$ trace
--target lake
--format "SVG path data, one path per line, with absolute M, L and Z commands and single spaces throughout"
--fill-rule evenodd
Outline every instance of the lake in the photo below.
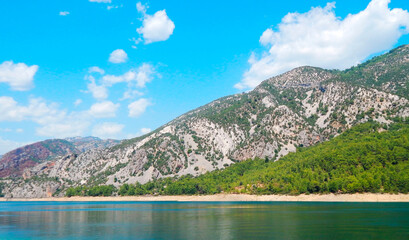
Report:
M 332 239 L 409 239 L 409 203 L 289 203 L 285 202 L 263 203 L 258 202 L 248 203 L 219 203 L 213 202 L 209 203 L 147 202 L 1 202 L 0 206 L 0 239 Z

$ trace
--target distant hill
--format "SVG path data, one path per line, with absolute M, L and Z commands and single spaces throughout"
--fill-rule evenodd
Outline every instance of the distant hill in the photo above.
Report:
M 102 150 L 107 147 L 112 147 L 120 142 L 117 140 L 104 140 L 94 137 L 74 137 L 76 138 L 58 139 L 52 139 L 34 143 L 18 148 L 7 153 L 0 157 L 0 177 L 18 177 L 23 176 L 24 170 L 38 165 L 38 164 L 55 160 L 64 156 L 72 154 L 76 155 L 89 150 L 94 149 Z
M 77 150 L 73 144 L 65 140 L 57 139 L 47 140 L 24 146 L 11 151 L 3 155 L 0 160 L 0 177 L 17 176 L 21 176 L 26 168 L 32 167 L 38 164 L 43 162 L 52 160 L 58 157 L 63 156 L 69 154 L 78 154 L 81 152 Z

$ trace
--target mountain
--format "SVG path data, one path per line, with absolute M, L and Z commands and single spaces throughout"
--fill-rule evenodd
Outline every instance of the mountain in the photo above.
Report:
M 89 137 L 75 137 L 67 138 L 65 139 L 74 145 L 76 149 L 77 149 L 81 152 L 85 152 L 92 149 L 96 149 L 101 150 L 107 148 L 112 147 L 121 142 L 118 140 L 109 139 L 103 140 L 97 137 L 87 136 Z
M 307 147 L 330 139 L 355 125 L 371 120 L 390 125 L 396 118 L 409 116 L 408 86 L 409 46 L 405 45 L 358 66 L 344 71 L 330 70 L 307 66 L 297 68 L 278 76 L 266 80 L 253 90 L 249 92 L 224 97 L 184 114 L 147 135 L 124 141 L 113 147 L 102 150 L 91 150 L 77 155 L 73 154 L 54 161 L 52 166 L 45 162 L 29 169 L 30 179 L 3 179 L 7 186 L 3 191 L 6 196 L 37 197 L 62 194 L 68 186 L 110 184 L 119 186 L 125 183 L 144 183 L 157 178 L 180 176 L 189 174 L 195 176 L 218 169 L 222 169 L 236 162 L 258 157 L 264 159 L 277 160 L 300 147 Z
M 104 140 L 94 137 L 74 137 L 76 138 L 58 139 L 52 139 L 39 142 L 24 146 L 11 151 L 0 157 L 0 178 L 9 177 L 26 177 L 30 176 L 28 171 L 28 175 L 24 176 L 24 170 L 38 165 L 42 163 L 52 166 L 52 161 L 70 154 L 76 155 L 91 149 L 96 149 L 101 150 L 107 147 L 111 147 L 120 142 L 112 139 Z
M 66 196 L 89 196 L 112 195 L 116 190 L 118 195 L 142 195 L 149 194 L 180 195 L 228 193 L 269 194 L 288 194 L 295 195 L 307 193 L 354 193 L 361 192 L 384 193 L 409 193 L 409 118 L 405 122 L 388 125 L 371 122 L 357 125 L 338 136 L 326 142 L 307 148 L 299 148 L 296 153 L 290 153 L 278 161 L 274 162 L 263 159 L 248 160 L 237 163 L 222 170 L 210 172 L 197 177 L 185 176 L 178 179 L 169 178 L 159 179 L 143 185 L 139 184 L 124 184 L 117 190 L 111 186 L 97 186 L 91 187 L 83 186 L 67 189 Z
M 57 139 L 47 140 L 28 145 L 18 148 L 3 155 L 0 161 L 0 177 L 17 176 L 22 176 L 25 169 L 32 167 L 44 162 L 49 161 L 68 154 L 76 154 L 80 153 L 71 143 L 65 140 Z

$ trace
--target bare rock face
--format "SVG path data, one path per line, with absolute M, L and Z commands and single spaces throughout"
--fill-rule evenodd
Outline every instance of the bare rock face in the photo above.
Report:
M 409 103 L 407 89 L 399 86 L 409 86 L 408 73 L 409 48 L 404 46 L 352 69 L 344 71 L 327 70 L 311 67 L 301 67 L 265 81 L 251 92 L 224 97 L 183 115 L 145 136 L 124 141 L 112 147 L 103 149 L 91 148 L 82 153 L 73 153 L 49 162 L 44 162 L 28 169 L 24 173 L 25 180 L 19 178 L 9 181 L 3 192 L 7 196 L 47 196 L 51 194 L 62 194 L 67 187 L 81 185 L 112 184 L 118 186 L 124 183 L 145 183 L 156 178 L 179 176 L 189 174 L 196 176 L 217 169 L 221 169 L 235 162 L 257 157 L 276 160 L 300 147 L 306 147 L 330 139 L 356 124 L 371 120 L 387 124 L 397 117 L 409 117 Z

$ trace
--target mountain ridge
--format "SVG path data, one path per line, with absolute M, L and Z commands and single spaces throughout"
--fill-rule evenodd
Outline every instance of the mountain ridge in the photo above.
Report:
M 231 194 L 284 194 L 288 195 L 311 194 L 326 194 L 330 193 L 341 194 L 350 194 L 367 192 L 376 193 L 402 193 L 407 194 L 409 190 L 409 132 L 409 118 L 390 125 L 368 122 L 354 126 L 338 136 L 325 142 L 306 148 L 298 148 L 297 152 L 286 155 L 280 161 L 272 162 L 267 159 L 252 159 L 237 163 L 224 169 L 206 173 L 197 177 L 185 176 L 178 178 L 166 178 L 154 180 L 143 185 L 139 184 L 123 184 L 119 189 L 112 186 L 81 186 L 70 188 L 66 191 L 66 196 L 109 196 L 116 194 L 121 196 L 150 195 L 162 195 Z
M 181 176 L 189 174 L 195 176 L 217 169 L 221 169 L 236 162 L 256 157 L 277 160 L 300 147 L 310 146 L 330 139 L 357 124 L 371 120 L 386 124 L 392 123 L 395 117 L 409 117 L 409 104 L 408 95 L 404 95 L 408 88 L 409 81 L 406 73 L 409 68 L 409 46 L 405 45 L 379 57 L 345 71 L 329 70 L 313 67 L 300 67 L 264 81 L 252 91 L 223 97 L 182 115 L 150 133 L 141 137 L 123 141 L 114 147 L 101 150 L 93 150 L 77 155 L 69 155 L 53 162 L 53 166 L 47 166 L 43 163 L 29 170 L 32 181 L 28 185 L 18 180 L 3 180 L 11 184 L 4 192 L 8 196 L 20 196 L 24 197 L 43 196 L 50 194 L 63 194 L 64 189 L 71 186 L 109 184 L 119 186 L 125 183 L 131 184 L 136 182 L 145 183 L 153 179 L 166 177 Z M 385 81 L 393 72 L 390 82 Z M 378 81 L 373 80 L 375 75 Z
M 33 167 L 44 162 L 52 161 L 69 154 L 78 154 L 93 149 L 101 149 L 115 145 L 120 141 L 109 139 L 105 140 L 95 137 L 71 137 L 73 138 L 57 139 L 48 139 L 23 146 L 8 152 L 1 156 L 0 157 L 0 178 L 12 176 L 13 177 L 20 177 L 24 175 L 25 169 Z

